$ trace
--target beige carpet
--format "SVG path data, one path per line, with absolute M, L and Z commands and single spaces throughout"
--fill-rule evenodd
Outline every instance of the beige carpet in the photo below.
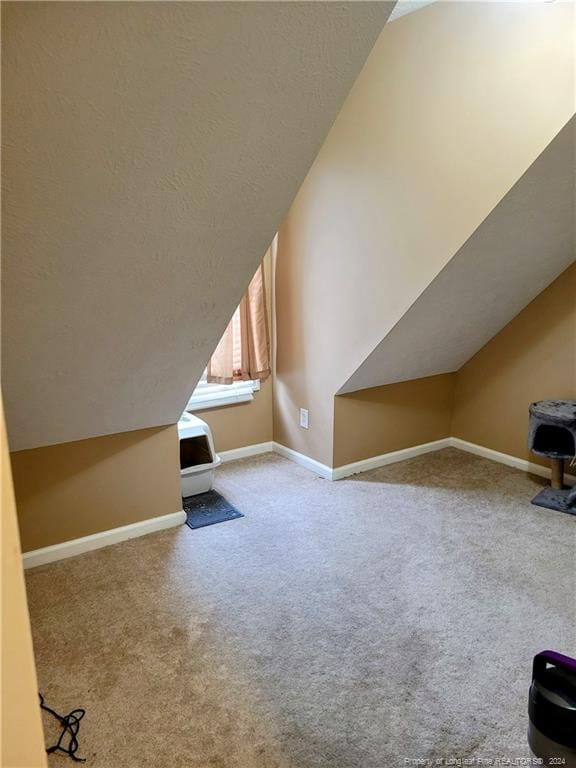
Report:
M 40 684 L 48 703 L 63 713 L 79 705 L 88 710 L 80 732 L 80 753 L 89 765 L 110 768 L 382 768 L 411 765 L 406 759 L 529 757 L 525 741 L 527 692 L 533 653 L 547 647 L 576 655 L 575 566 L 575 518 L 529 505 L 539 483 L 514 470 L 449 449 L 332 484 L 273 454 L 226 465 L 217 472 L 217 486 L 247 517 L 191 532 L 185 525 L 27 572 L 27 578 Z M 68 757 L 50 757 L 51 766 L 67 765 Z

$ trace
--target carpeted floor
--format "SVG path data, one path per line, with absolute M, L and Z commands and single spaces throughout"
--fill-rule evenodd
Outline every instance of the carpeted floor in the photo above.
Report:
M 80 731 L 80 755 L 88 758 L 87 766 L 117 768 L 375 768 L 416 765 L 416 758 L 528 758 L 525 736 L 527 693 L 533 654 L 545 647 L 576 654 L 575 567 L 576 519 L 530 505 L 539 483 L 511 469 L 450 449 L 331 484 L 274 454 L 225 465 L 217 470 L 217 487 L 246 517 L 194 531 L 183 526 L 27 572 L 27 578 L 40 687 L 50 705 L 64 713 L 79 705 L 88 710 Z M 51 756 L 50 766 L 66 766 L 66 756 Z

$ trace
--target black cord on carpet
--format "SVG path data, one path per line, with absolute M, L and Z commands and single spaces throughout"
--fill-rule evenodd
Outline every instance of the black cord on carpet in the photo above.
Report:
M 80 762 L 85 762 L 85 759 L 77 757 L 76 753 L 79 747 L 77 736 L 80 726 L 80 722 L 85 714 L 85 710 L 81 708 L 73 710 L 67 715 L 64 716 L 60 715 L 45 704 L 43 696 L 39 692 L 40 704 L 41 708 L 55 717 L 60 723 L 63 729 L 56 744 L 46 749 L 48 754 L 58 751 L 62 751 L 75 761 Z M 68 748 L 62 746 L 62 742 L 67 733 L 70 737 Z

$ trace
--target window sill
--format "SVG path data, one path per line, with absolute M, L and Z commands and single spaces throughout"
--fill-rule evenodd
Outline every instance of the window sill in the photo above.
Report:
M 191 413 L 202 410 L 250 402 L 254 399 L 254 392 L 260 389 L 260 381 L 248 381 L 244 382 L 240 382 L 229 385 L 200 385 L 190 399 L 186 407 L 186 411 Z

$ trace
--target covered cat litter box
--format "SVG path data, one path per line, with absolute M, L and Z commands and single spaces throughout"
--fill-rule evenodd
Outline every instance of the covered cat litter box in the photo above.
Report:
M 178 424 L 180 447 L 181 488 L 183 498 L 210 491 L 213 485 L 215 469 L 222 461 L 215 451 L 211 431 L 207 423 L 195 416 L 186 412 L 182 416 Z

